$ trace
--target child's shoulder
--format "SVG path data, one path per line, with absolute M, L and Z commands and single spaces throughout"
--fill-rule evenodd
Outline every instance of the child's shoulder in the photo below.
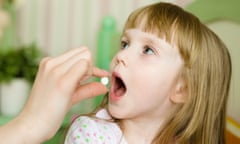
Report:
M 89 127 L 91 126 L 95 126 L 99 128 L 103 127 L 101 126 L 107 127 L 105 126 L 109 127 L 111 126 L 115 127 L 117 126 L 118 128 L 118 125 L 114 122 L 112 118 L 109 114 L 106 109 L 102 109 L 100 110 L 94 115 L 89 116 L 83 115 L 78 117 L 74 120 L 72 125 L 74 126 L 75 124 L 79 129 L 79 126 L 83 126 L 81 127 L 86 128 L 89 126 Z
M 85 131 L 89 129 L 89 130 L 98 129 L 99 131 L 99 129 L 103 130 L 101 129 L 114 128 L 119 128 L 117 124 L 116 123 L 109 119 L 104 119 L 94 116 L 78 116 L 80 117 L 76 118 L 72 124 L 71 128 L 75 129 L 84 130 L 85 130 Z
M 101 142 L 110 143 L 115 143 L 120 141 L 122 136 L 122 132 L 119 127 L 115 122 L 111 121 L 111 117 L 108 115 L 107 111 L 103 109 L 98 112 L 94 117 L 88 116 L 81 116 L 75 119 L 68 132 L 65 143 L 79 142 L 83 142 L 90 143 L 90 141 L 93 143 L 103 143 Z

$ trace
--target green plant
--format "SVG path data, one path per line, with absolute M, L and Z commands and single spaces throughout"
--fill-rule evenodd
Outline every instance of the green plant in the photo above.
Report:
M 43 56 L 42 52 L 36 47 L 37 46 L 33 44 L 29 46 L 25 46 L 18 48 L 8 50 L 10 51 L 4 52 L 0 52 L 0 69 L 1 67 L 0 74 L 0 82 L 10 82 L 12 79 L 17 78 L 23 78 L 30 82 L 33 82 L 35 78 L 35 76 L 37 72 L 40 58 Z
M 14 0 L 3 0 L 3 2 L 12 4 L 13 2 L 14 4 Z

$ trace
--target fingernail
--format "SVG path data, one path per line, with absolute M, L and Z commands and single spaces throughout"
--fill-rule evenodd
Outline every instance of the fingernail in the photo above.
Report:
M 106 70 L 103 70 L 109 77 L 110 74 L 111 73 Z

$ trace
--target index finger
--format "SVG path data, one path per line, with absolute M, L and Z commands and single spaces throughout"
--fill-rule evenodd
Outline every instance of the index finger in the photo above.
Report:
M 98 77 L 105 77 L 110 75 L 108 71 L 101 69 L 97 67 L 93 67 L 92 71 L 92 75 Z

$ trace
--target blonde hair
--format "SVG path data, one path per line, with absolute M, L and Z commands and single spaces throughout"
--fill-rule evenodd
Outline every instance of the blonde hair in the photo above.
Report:
M 178 106 L 174 114 L 169 117 L 165 123 L 165 127 L 158 132 L 154 138 L 153 143 L 162 144 L 172 143 L 170 142 L 185 144 L 224 144 L 225 140 L 226 106 L 229 89 L 231 74 L 231 62 L 229 53 L 226 47 L 220 39 L 208 28 L 200 22 L 198 18 L 187 12 L 175 5 L 166 3 L 157 3 L 135 10 L 129 17 L 126 23 L 123 31 L 132 28 L 137 28 L 143 31 L 155 34 L 161 38 L 165 38 L 170 43 L 176 45 L 179 49 L 181 56 L 185 63 L 183 70 L 182 68 L 181 76 L 185 79 L 186 85 L 187 101 L 183 104 Z

